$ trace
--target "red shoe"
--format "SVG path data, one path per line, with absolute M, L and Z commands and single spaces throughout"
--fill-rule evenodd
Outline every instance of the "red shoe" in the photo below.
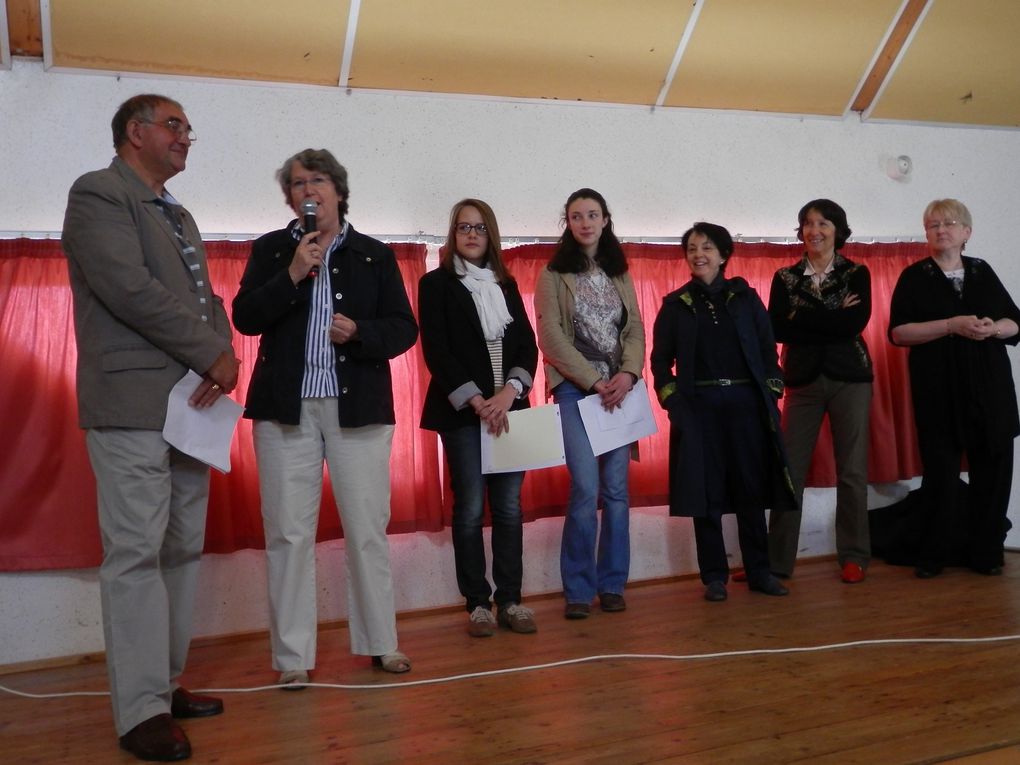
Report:
M 747 575 L 745 570 L 740 570 L 732 574 L 732 577 L 731 577 L 734 582 L 742 583 L 747 581 Z
M 866 576 L 865 571 L 859 564 L 852 562 L 848 562 L 843 565 L 841 573 L 841 578 L 844 583 L 851 584 L 862 582 Z

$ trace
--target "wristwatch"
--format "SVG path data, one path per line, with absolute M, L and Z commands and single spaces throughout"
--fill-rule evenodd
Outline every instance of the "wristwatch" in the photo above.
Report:
M 512 377 L 507 380 L 507 384 L 511 385 L 515 389 L 516 393 L 515 398 L 519 399 L 523 396 L 524 390 L 524 385 L 517 377 Z

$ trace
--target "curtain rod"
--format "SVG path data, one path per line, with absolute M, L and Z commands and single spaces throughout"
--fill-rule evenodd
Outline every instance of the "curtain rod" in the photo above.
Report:
M 441 245 L 446 241 L 445 235 L 432 235 L 420 233 L 414 235 L 404 234 L 370 234 L 368 235 L 385 242 L 400 243 L 419 243 Z M 901 235 L 869 236 L 852 236 L 847 242 L 868 244 L 877 243 L 924 242 L 925 237 L 917 235 Z M 0 239 L 59 239 L 62 233 L 58 231 L 0 231 Z M 500 244 L 505 247 L 511 247 L 529 244 L 553 244 L 559 241 L 559 237 L 517 236 L 503 236 Z M 263 234 L 234 233 L 206 233 L 202 235 L 204 241 L 252 241 Z M 621 242 L 630 243 L 680 245 L 682 237 L 641 237 L 619 236 Z M 797 244 L 796 237 L 762 237 L 735 235 L 733 241 L 741 243 L 760 243 Z

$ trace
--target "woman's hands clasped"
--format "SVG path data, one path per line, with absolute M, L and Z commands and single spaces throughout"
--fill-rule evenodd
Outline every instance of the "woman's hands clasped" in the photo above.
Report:
M 972 340 L 983 340 L 997 334 L 996 322 L 989 317 L 980 318 L 974 315 L 957 315 L 947 321 L 950 333 Z
M 631 373 L 620 371 L 608 380 L 600 380 L 593 386 L 596 393 L 600 394 L 602 406 L 610 412 L 622 404 L 623 400 L 633 387 L 637 380 Z
M 496 437 L 510 430 L 507 415 L 516 397 L 516 391 L 511 385 L 505 385 L 503 389 L 487 400 L 479 394 L 475 395 L 468 402 L 482 422 L 486 424 L 489 433 Z

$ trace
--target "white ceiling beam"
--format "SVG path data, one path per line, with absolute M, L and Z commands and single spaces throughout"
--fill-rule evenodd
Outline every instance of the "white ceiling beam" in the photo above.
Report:
M 347 89 L 349 85 L 350 72 L 361 4 L 361 0 L 350 0 L 350 6 L 340 72 L 338 82 L 339 89 Z
M 676 74 L 688 44 L 692 36 L 702 9 L 708 0 L 695 0 L 694 6 L 678 45 L 664 82 L 654 105 L 655 108 L 663 106 Z

